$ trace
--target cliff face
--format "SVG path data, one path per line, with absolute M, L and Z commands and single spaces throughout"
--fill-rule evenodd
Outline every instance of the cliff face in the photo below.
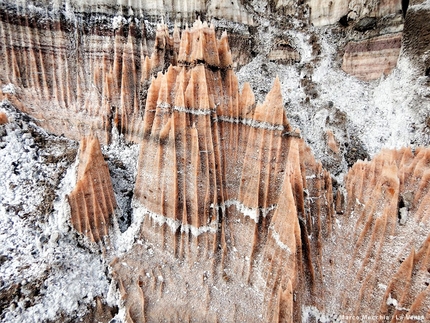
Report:
M 311 322 L 350 321 L 350 315 L 408 322 L 412 315 L 419 321 L 429 320 L 429 170 L 430 150 L 418 145 L 428 143 L 428 83 L 426 3 L 412 3 L 407 7 L 397 2 L 311 1 L 152 3 L 77 2 L 0 4 L 0 41 L 4 72 L 0 77 L 0 159 L 5 166 L 0 171 L 0 235 L 5 242 L 0 247 L 0 278 L 7 283 L 0 286 L 2 319 L 19 322 L 41 321 L 134 322 L 182 321 L 203 322 Z M 82 141 L 75 166 L 65 147 L 73 142 L 61 136 L 47 135 L 36 123 L 49 131 Z M 213 18 L 210 24 L 194 21 L 196 15 Z M 154 24 L 157 15 L 164 15 L 166 24 Z
M 7 97 L 27 113 L 38 119 L 40 125 L 54 133 L 63 134 L 78 141 L 83 136 L 95 132 L 103 143 L 109 143 L 112 128 L 116 128 L 130 141 L 138 142 L 140 137 L 139 131 L 143 116 L 149 77 L 158 71 L 167 68 L 171 63 L 175 64 L 178 48 L 175 43 L 179 35 L 170 36 L 166 26 L 149 22 L 140 15 L 118 11 L 113 3 L 71 3 L 67 5 L 76 6 L 73 12 L 68 6 L 65 11 L 58 5 L 50 6 L 42 1 L 34 6 L 4 3 L 0 5 L 1 33 L 0 38 L 3 73 L 0 79 L 1 87 L 12 83 L 16 90 L 13 94 L 2 93 L 1 97 Z M 199 13 L 207 10 L 211 15 L 220 16 L 252 26 L 252 21 L 239 3 L 230 2 L 209 4 L 207 8 L 201 3 L 190 4 L 180 3 L 164 7 L 167 13 L 179 11 L 178 21 L 192 22 L 198 17 Z M 154 20 L 162 15 L 156 3 L 144 2 L 134 10 L 143 10 L 146 15 L 154 15 Z M 150 49 L 155 48 L 154 52 L 148 52 L 147 42 Z
M 141 220 L 138 238 L 143 243 L 133 246 L 129 252 L 113 262 L 112 266 L 125 304 L 127 320 L 131 322 L 152 321 L 162 318 L 166 320 L 296 322 L 334 313 L 346 315 L 410 316 L 425 317 L 429 305 L 426 299 L 427 238 L 426 209 L 427 182 L 426 178 L 428 150 L 422 149 L 414 153 L 409 149 L 383 152 L 370 162 L 357 162 L 346 176 L 345 188 L 337 190 L 334 203 L 331 176 L 314 158 L 298 132 L 292 130 L 284 112 L 278 78 L 262 104 L 254 102 L 254 96 L 247 83 L 240 93 L 229 59 L 223 63 L 222 57 L 230 57 L 224 46 L 225 37 L 214 42 L 214 30 L 197 22 L 191 30 L 183 35 L 180 48 L 187 48 L 187 63 L 180 67 L 171 66 L 165 74 L 159 74 L 149 88 L 134 196 L 134 207 Z M 333 133 L 328 133 L 329 145 L 334 153 L 338 149 Z M 422 272 L 412 270 L 416 263 L 422 264 Z
M 331 226 L 331 178 L 314 159 L 298 133 L 292 130 L 284 112 L 278 78 L 264 103 L 255 103 L 253 94 L 248 84 L 239 92 L 237 79 L 231 68 L 231 60 L 226 37 L 216 40 L 214 29 L 198 22 L 190 31 L 183 34 L 178 59 L 182 67 L 171 66 L 165 74 L 159 74 L 149 88 L 134 196 L 134 206 L 143 218 L 140 236 L 151 249 L 169 265 L 155 269 L 142 246 L 133 247 L 129 253 L 113 263 L 114 275 L 120 281 L 130 321 L 140 322 L 143 308 L 146 320 L 167 319 L 185 319 L 190 315 L 192 320 L 244 320 L 273 321 L 297 320 L 301 314 L 302 297 L 308 299 L 315 289 L 316 281 L 311 255 L 319 255 L 322 236 L 321 221 Z M 305 196 L 305 191 L 319 196 L 328 203 L 315 207 L 315 212 L 306 211 L 309 203 Z M 302 241 L 301 229 L 316 236 L 316 242 Z M 297 300 L 293 303 L 293 290 L 309 290 Z M 199 300 L 200 305 L 189 314 L 183 307 L 192 307 Z M 236 293 L 236 297 L 221 297 L 223 293 Z M 126 269 L 138 267 L 140 272 L 134 273 Z M 155 297 L 161 297 L 159 302 L 154 302 Z M 181 299 L 173 302 L 171 296 Z
M 0 5 L 1 32 L 0 36 L 1 52 L 4 58 L 1 67 L 5 72 L 0 77 L 0 86 L 15 85 L 14 93 L 2 93 L 0 97 L 9 99 L 22 110 L 36 118 L 41 126 L 56 134 L 63 134 L 76 140 L 93 132 L 97 134 L 102 143 L 111 143 L 111 130 L 116 127 L 129 141 L 139 142 L 150 76 L 167 69 L 170 64 L 174 64 L 178 53 L 179 31 L 170 36 L 175 25 L 192 24 L 198 16 L 213 20 L 216 26 L 227 30 L 234 45 L 232 55 L 234 66 L 239 68 L 249 63 L 254 57 L 265 56 L 269 61 L 284 64 L 305 64 L 303 56 L 308 49 L 285 31 L 296 28 L 293 21 L 282 17 L 294 17 L 305 31 L 312 35 L 311 40 L 314 51 L 313 65 L 321 58 L 320 42 L 315 42 L 315 30 L 310 26 L 324 26 L 338 23 L 345 38 L 339 42 L 339 54 L 344 53 L 341 66 L 344 71 L 365 81 L 373 80 L 390 73 L 397 63 L 402 40 L 403 20 L 400 2 L 391 1 L 366 3 L 350 1 L 333 1 L 329 3 L 288 1 L 255 3 L 223 1 L 184 3 L 172 3 L 138 2 L 129 7 L 109 1 L 82 3 L 78 1 L 68 2 L 65 6 L 38 1 L 29 6 L 24 3 L 4 3 Z M 414 11 L 410 10 L 405 42 L 410 52 L 424 52 L 418 47 L 425 43 L 425 39 L 416 41 L 414 27 L 426 24 L 414 22 Z M 155 24 L 164 16 L 168 27 Z M 268 26 L 272 29 L 273 37 L 267 38 Z

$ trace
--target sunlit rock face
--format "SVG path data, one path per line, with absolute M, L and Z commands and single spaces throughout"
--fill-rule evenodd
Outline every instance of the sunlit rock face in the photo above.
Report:
M 129 251 L 112 262 L 113 276 L 118 283 L 125 304 L 127 321 L 134 322 L 163 320 L 286 322 L 309 322 L 324 316 L 334 320 L 339 314 L 426 317 L 428 305 L 428 201 L 429 149 L 385 150 L 371 161 L 357 162 L 346 175 L 345 184 L 334 193 L 330 175 L 314 158 L 297 131 L 293 130 L 284 113 L 278 78 L 263 103 L 255 103 L 253 93 L 247 83 L 240 92 L 233 70 L 225 36 L 217 40 L 211 27 L 199 22 L 182 36 L 178 66 L 170 66 L 165 74 L 159 73 L 149 88 L 133 203 L 139 223 L 138 242 Z M 333 133 L 329 131 L 326 138 L 331 151 L 336 154 L 339 148 Z
M 117 126 L 129 137 L 133 137 L 132 125 L 123 124 L 122 118 L 116 125 L 114 119 L 116 115 L 131 115 L 140 113 L 137 94 L 140 88 L 141 67 L 140 60 L 146 53 L 145 34 L 144 27 L 132 23 L 126 26 L 104 28 L 96 23 L 90 24 L 87 29 L 76 28 L 77 17 L 65 17 L 60 14 L 45 17 L 41 13 L 25 8 L 20 12 L 17 8 L 7 9 L 6 5 L 2 5 L 1 41 L 2 61 L 4 72 L 1 77 L 1 85 L 13 84 L 17 90 L 12 94 L 8 94 L 12 102 L 17 102 L 22 110 L 36 118 L 41 126 L 52 132 L 65 135 L 74 139 L 78 139 L 94 130 L 102 142 L 108 142 L 111 129 Z M 104 16 L 105 20 L 112 18 Z
M 1 94 L 2 98 L 6 97 L 23 111 L 36 118 L 41 126 L 54 133 L 78 140 L 83 136 L 95 132 L 103 144 L 111 141 L 110 134 L 114 127 L 130 141 L 139 142 L 145 104 L 146 93 L 151 75 L 174 64 L 179 49 L 175 40 L 179 40 L 179 34 L 170 35 L 166 25 L 153 23 L 167 14 L 156 3 L 144 2 L 125 12 L 118 9 L 116 3 L 84 3 L 77 2 L 68 4 L 64 9 L 60 4 L 49 5 L 38 2 L 35 6 L 4 3 L 0 5 L 1 33 L 0 38 L 2 60 L 1 67 L 4 72 L 0 77 L 0 86 L 14 85 L 16 91 L 12 94 Z M 182 23 L 194 22 L 199 12 L 206 12 L 247 26 L 252 24 L 243 8 L 237 3 L 228 2 L 220 4 L 211 4 L 207 9 L 202 3 L 188 4 L 176 4 L 179 8 L 177 23 L 181 23 L 181 15 L 184 15 Z M 153 15 L 153 19 L 147 20 L 138 12 Z M 246 37 L 237 37 L 238 43 L 247 42 Z M 172 7 L 165 10 L 177 10 Z
M 429 142 L 430 123 L 428 115 L 429 89 L 427 3 L 413 3 L 400 13 L 398 1 L 303 2 L 287 1 L 155 3 L 68 2 L 0 4 L 0 65 L 4 71 L 0 78 L 0 160 L 0 187 L 1 279 L 6 282 L 0 289 L 0 318 L 16 322 L 50 321 L 117 322 L 307 322 L 350 321 L 349 316 L 387 317 L 406 322 L 412 317 L 429 322 L 429 149 L 417 147 Z M 66 151 L 76 143 L 59 135 L 81 140 L 78 157 Z M 213 18 L 209 24 L 194 19 L 199 15 Z M 36 124 L 59 136 L 49 135 Z M 35 118 L 14 110 L 13 106 Z

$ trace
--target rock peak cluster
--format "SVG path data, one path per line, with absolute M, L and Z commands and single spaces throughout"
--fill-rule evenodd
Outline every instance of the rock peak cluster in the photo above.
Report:
M 178 50 L 172 65 L 152 78 L 146 101 L 133 199 L 134 216 L 142 220 L 137 239 L 146 244 L 135 244 L 129 251 L 112 262 L 113 275 L 119 286 L 126 310 L 126 320 L 130 322 L 165 320 L 283 322 L 297 322 L 308 316 L 337 318 L 326 314 L 326 303 L 332 312 L 389 316 L 394 314 L 426 316 L 430 300 L 426 275 L 430 264 L 427 249 L 428 233 L 420 231 L 429 218 L 426 206 L 430 187 L 426 179 L 430 154 L 428 149 L 392 151 L 384 151 L 371 162 L 357 162 L 346 176 L 345 192 L 339 188 L 334 193 L 331 176 L 314 157 L 300 135 L 289 123 L 284 108 L 280 82 L 277 78 L 263 103 L 256 103 L 250 85 L 246 83 L 240 92 L 237 78 L 233 70 L 226 34 L 217 40 L 213 26 L 198 22 L 179 36 L 176 29 L 173 38 L 167 38 Z M 94 213 L 88 214 L 91 231 L 82 227 L 83 221 L 73 220 L 75 227 L 97 241 L 96 236 L 107 235 L 104 226 L 101 234 L 97 226 L 107 220 L 90 220 Z M 398 263 L 398 253 L 408 245 L 412 246 L 410 257 Z M 402 247 L 393 240 L 393 236 L 406 242 Z M 335 139 L 331 138 L 333 151 L 337 148 Z M 148 61 L 154 62 L 157 56 L 153 55 Z M 380 292 L 375 286 L 386 286 Z
M 257 102 L 250 84 L 246 82 L 240 89 L 226 32 L 217 39 L 215 27 L 199 20 L 181 32 L 176 26 L 171 36 L 166 25 L 158 24 L 151 56 L 148 50 L 144 28 L 132 22 L 109 31 L 87 31 L 80 41 L 87 45 L 104 33 L 109 41 L 95 49 L 89 46 L 86 56 L 79 52 L 71 56 L 65 25 L 47 23 L 45 38 L 30 20 L 22 20 L 18 27 L 8 21 L 3 24 L 0 37 L 9 45 L 0 48 L 7 62 L 6 80 L 19 88 L 4 95 L 22 110 L 36 116 L 48 129 L 81 139 L 76 185 L 67 197 L 72 227 L 103 250 L 103 255 L 110 263 L 111 276 L 120 294 L 123 317 L 126 322 L 338 322 L 340 314 L 358 316 L 405 318 L 413 316 L 430 321 L 430 236 L 428 231 L 430 218 L 430 148 L 384 150 L 371 161 L 357 161 L 346 175 L 344 185 L 334 182 L 331 175 L 315 157 L 298 130 L 291 127 L 283 100 L 281 82 L 277 76 L 263 103 Z M 132 224 L 129 231 L 120 233 L 116 226 L 116 216 L 121 213 L 107 164 L 99 143 L 109 143 L 116 131 L 125 141 L 139 143 L 139 154 L 131 204 Z M 390 70 L 399 50 L 400 34 L 374 39 L 366 45 L 348 43 L 343 69 L 364 79 L 368 76 L 354 61 L 365 61 L 373 50 L 388 53 L 389 63 L 381 57 L 375 77 Z M 272 56 L 290 60 L 291 46 L 283 43 Z M 340 149 L 334 133 L 329 129 L 327 136 L 328 148 L 337 155 Z M 118 251 L 118 240 L 132 234 L 133 243 Z M 26 51 L 17 51 L 27 34 L 33 35 Z M 333 15 L 344 11 L 336 1 Z M 6 115 L 0 113 L 0 125 L 8 123 Z M 230 2 L 222 3 L 216 10 L 228 9 Z M 49 61 L 42 59 L 42 53 L 56 58 Z M 286 6 L 278 2 L 276 8 Z

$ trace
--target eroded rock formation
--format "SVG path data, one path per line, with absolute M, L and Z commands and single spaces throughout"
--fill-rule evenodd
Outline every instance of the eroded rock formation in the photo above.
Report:
M 430 149 L 416 150 L 384 151 L 372 161 L 357 162 L 347 175 L 344 188 L 338 187 L 333 201 L 333 187 L 330 175 L 314 158 L 298 132 L 289 125 L 283 106 L 279 80 L 275 82 L 264 103 L 256 103 L 248 83 L 240 91 L 231 64 L 226 38 L 214 39 L 214 30 L 204 24 L 199 23 L 183 35 L 178 63 L 156 77 L 149 88 L 133 203 L 140 228 L 136 244 L 126 253 L 112 262 L 113 276 L 118 282 L 129 322 L 165 320 L 283 322 L 301 322 L 324 317 L 334 319 L 339 315 L 380 315 L 391 318 L 397 314 L 427 317 L 429 249 L 427 198 Z M 327 131 L 329 149 L 336 154 L 339 149 L 332 131 Z
M 343 20 L 345 22 L 348 20 L 357 20 L 361 18 L 368 17 L 380 18 L 389 15 L 397 14 L 402 11 L 402 5 L 401 1 L 392 0 L 384 1 L 369 1 L 369 2 L 358 0 L 336 0 L 327 2 L 319 0 L 308 0 L 307 2 L 311 10 L 310 20 L 314 25 L 319 26 L 333 24 Z
M 273 47 L 268 56 L 268 59 L 271 61 L 278 62 L 284 64 L 292 64 L 300 62 L 301 58 L 300 53 L 284 40 L 280 39 L 276 43 Z
M 112 282 L 110 293 L 97 289 L 96 310 L 87 320 L 106 320 L 123 315 L 127 322 L 187 321 L 202 322 L 306 322 L 337 320 L 339 315 L 380 315 L 393 319 L 408 314 L 429 320 L 429 268 L 429 149 L 386 150 L 370 161 L 354 162 L 367 154 L 359 139 L 349 134 L 351 116 L 361 116 L 364 112 L 348 115 L 347 92 L 341 94 L 344 100 L 331 101 L 334 91 L 321 85 L 326 75 L 330 85 L 351 91 L 341 81 L 358 86 L 356 101 L 376 84 L 360 82 L 339 72 L 340 61 L 328 58 L 346 46 L 342 65 L 346 72 L 368 82 L 390 72 L 397 61 L 402 40 L 403 54 L 417 59 L 428 77 L 426 11 L 418 3 L 407 10 L 405 32 L 398 1 L 297 2 L 295 1 L 245 2 L 168 3 L 162 10 L 160 3 L 147 2 L 119 9 L 112 16 L 112 3 L 101 4 L 73 2 L 86 18 L 67 15 L 72 13 L 53 4 L 55 16 L 40 20 L 38 10 L 26 11 L 24 3 L 0 7 L 0 51 L 5 59 L 0 64 L 6 72 L 0 75 L 0 97 L 32 115 L 48 130 L 77 139 L 93 131 L 107 144 L 115 134 L 114 154 L 120 155 L 131 140 L 140 144 L 136 181 L 134 186 L 134 155 L 124 156 L 125 164 L 118 161 L 114 187 L 96 136 L 84 137 L 81 143 L 77 185 L 68 197 L 73 227 L 96 243 L 108 238 L 111 243 L 100 255 L 93 254 L 96 263 L 110 263 L 109 273 L 99 273 Z M 247 43 L 245 26 L 254 22 L 249 12 L 260 13 L 258 31 L 262 35 L 253 50 L 242 55 L 256 58 L 249 70 L 263 74 L 257 81 L 275 80 L 270 92 L 261 87 L 254 94 L 249 82 L 240 86 L 234 70 L 235 56 L 230 50 L 226 34 L 216 33 L 214 26 L 199 22 L 181 32 L 171 24 L 155 27 L 150 21 L 158 13 L 172 14 L 183 22 L 200 13 L 223 16 L 220 22 L 240 31 L 235 36 Z M 324 141 L 321 149 L 332 164 L 346 163 L 333 170 L 333 178 L 316 159 L 300 133 L 289 122 L 286 111 L 293 123 L 300 117 L 325 120 L 322 132 L 309 131 L 311 139 Z M 109 230 L 117 207 L 112 186 L 122 195 L 124 230 Z M 64 222 L 60 233 L 53 232 L 49 240 L 49 250 L 75 238 Z M 415 131 L 415 124 L 381 104 L 377 110 L 364 110 L 390 114 Z M 50 142 L 47 136 L 27 141 L 35 160 L 39 158 L 36 146 Z M 105 302 L 117 285 L 119 292 L 119 314 Z M 394 106 L 402 100 L 412 105 L 425 90 L 416 86 L 410 90 L 418 95 L 388 103 Z M 7 124 L 0 136 L 8 135 L 9 154 L 17 134 Z M 46 238 L 37 231 L 38 242 L 30 252 L 45 252 Z M 319 25 L 336 23 L 329 33 L 308 26 L 309 22 Z M 9 168 L 19 180 L 20 162 L 17 157 Z M 332 122 L 321 102 L 329 109 L 338 109 L 340 115 Z M 292 25 L 306 30 L 300 34 L 282 29 Z M 295 79 L 272 77 L 275 69 Z M 57 210 L 46 209 L 46 218 L 55 218 Z M 332 47 L 328 42 L 344 37 L 341 45 Z M 400 138 L 378 133 L 377 140 Z M 294 97 L 294 102 L 282 98 L 281 91 Z M 331 74 L 321 70 L 336 65 L 336 71 Z M 4 188 L 13 197 L 15 184 Z M 293 105 L 304 110 L 290 115 Z M 256 102 L 255 96 L 265 97 L 264 103 Z M 138 20 L 132 10 L 143 11 Z M 345 168 L 353 166 L 343 181 Z M 269 7 L 272 11 L 265 16 L 261 13 Z M 10 306 L 9 313 L 20 314 Z
M 179 34 L 178 29 L 171 37 L 165 24 L 157 25 L 154 36 L 153 24 L 149 25 L 149 34 L 143 18 L 126 19 L 122 16 L 113 17 L 88 4 L 94 19 L 87 23 L 82 17 L 71 15 L 54 8 L 46 14 L 39 10 L 5 4 L 0 4 L 0 51 L 4 59 L 0 62 L 3 72 L 0 78 L 0 88 L 12 84 L 16 91 L 7 95 L 1 94 L 0 98 L 6 97 L 23 111 L 36 118 L 39 124 L 49 131 L 78 140 L 83 136 L 95 132 L 103 143 L 109 143 L 112 128 L 116 127 L 127 140 L 136 142 L 140 141 L 140 132 L 146 97 L 150 76 L 176 63 L 179 47 Z M 245 19 L 243 8 L 236 13 L 228 10 L 227 6 L 235 6 L 229 2 L 222 6 L 214 5 L 213 11 L 220 10 L 230 18 Z M 154 48 L 151 54 L 152 44 Z
M 81 140 L 79 156 L 79 163 L 77 173 L 77 182 L 75 187 L 72 192 L 67 196 L 71 211 L 71 220 L 72 224 L 76 230 L 84 234 L 93 242 L 100 242 L 109 232 L 109 227 L 112 223 L 112 216 L 116 207 L 116 201 L 113 190 L 109 170 L 101 151 L 99 141 L 95 136 L 86 137 Z
M 146 244 L 134 246 L 130 252 L 113 263 L 113 269 L 125 301 L 129 320 L 133 322 L 150 321 L 161 319 L 173 320 L 190 319 L 198 321 L 297 321 L 301 316 L 301 306 L 315 298 L 321 279 L 321 240 L 330 234 L 333 214 L 330 176 L 314 158 L 298 133 L 292 129 L 284 112 L 279 80 L 276 80 L 264 103 L 255 103 L 253 93 L 247 83 L 239 93 L 237 79 L 230 67 L 231 60 L 226 37 L 216 40 L 214 30 L 204 24 L 196 24 L 190 31 L 183 34 L 178 59 L 182 67 L 171 66 L 165 74 L 159 74 L 149 88 L 134 197 L 134 206 L 142 221 L 140 237 Z M 139 268 L 137 272 L 132 272 L 127 268 Z
M 4 112 L 0 112 L 0 125 L 2 125 L 8 123 L 8 120 L 7 116 Z
M 407 316 L 416 317 L 412 321 L 426 321 L 430 319 L 429 274 L 430 263 L 429 252 L 429 199 L 430 189 L 428 180 L 429 174 L 430 149 L 426 148 L 413 152 L 408 147 L 400 150 L 384 150 L 370 162 L 357 162 L 348 173 L 345 184 L 346 200 L 342 211 L 338 213 L 332 242 L 327 241 L 324 248 L 325 260 L 325 281 L 329 284 L 325 296 L 326 300 L 337 300 L 338 304 L 330 303 L 328 307 L 335 313 L 355 315 L 377 315 L 383 317 L 389 317 L 388 321 L 395 322 L 397 318 L 403 317 L 404 321 L 408 323 Z M 338 195 L 339 206 L 343 203 Z

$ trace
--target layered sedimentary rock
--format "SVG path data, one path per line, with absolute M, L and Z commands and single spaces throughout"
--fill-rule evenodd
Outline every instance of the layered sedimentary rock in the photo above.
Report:
M 339 21 L 341 17 L 348 14 L 349 5 L 348 1 L 341 0 L 329 1 L 329 2 L 317 0 L 309 0 L 308 3 L 310 7 L 311 12 L 310 16 L 310 20 L 315 26 L 319 26 L 333 24 Z
M 282 40 L 278 40 L 275 45 L 269 53 L 268 58 L 271 61 L 277 62 L 283 64 L 292 64 L 300 62 L 301 58 L 300 53 L 291 46 L 288 42 Z
M 23 111 L 36 118 L 39 124 L 49 131 L 78 140 L 83 136 L 95 132 L 103 143 L 110 143 L 111 130 L 116 127 L 127 140 L 138 142 L 144 111 L 146 94 L 151 76 L 173 64 L 179 51 L 178 42 L 179 34 L 175 33 L 171 37 L 166 26 L 162 24 L 155 28 L 154 24 L 130 13 L 124 17 L 122 11 L 117 17 L 106 2 L 106 7 L 101 4 L 87 4 L 85 14 L 73 13 L 55 6 L 48 10 L 3 3 L 0 7 L 0 52 L 3 58 L 0 65 L 4 72 L 0 77 L 0 88 L 12 84 L 17 91 L 6 96 Z M 211 5 L 214 16 L 218 11 L 233 20 L 248 21 L 247 15 L 239 3 L 232 2 Z M 183 8 L 186 17 L 190 9 L 195 14 L 203 4 L 196 3 L 197 8 L 189 4 Z M 155 9 L 159 10 L 158 4 L 153 3 Z M 143 8 L 147 12 L 151 12 L 150 8 Z M 148 2 L 140 4 L 151 6 Z M 6 97 L 1 93 L 0 98 Z
M 248 83 L 239 91 L 237 79 L 230 67 L 232 63 L 226 37 L 217 40 L 213 29 L 197 23 L 192 30 L 183 34 L 178 59 L 182 66 L 171 66 L 165 74 L 159 74 L 149 87 L 134 198 L 135 215 L 142 218 L 140 237 L 144 243 L 134 246 L 130 252 L 113 263 L 114 276 L 119 282 L 130 322 L 165 320 L 286 322 L 300 320 L 301 306 L 313 302 L 322 280 L 321 240 L 330 235 L 332 223 L 331 179 L 329 175 L 313 157 L 298 133 L 291 128 L 284 112 L 279 80 L 276 80 L 264 103 L 255 103 L 253 94 Z M 128 268 L 139 268 L 135 272 Z
M 398 60 L 402 42 L 402 36 L 401 32 L 396 34 L 373 37 L 369 39 L 361 41 L 355 41 L 349 42 L 345 48 L 345 52 L 343 56 L 342 69 L 346 72 L 362 80 L 368 81 L 376 79 L 383 75 L 389 74 L 396 65 Z
M 79 163 L 77 173 L 77 182 L 75 187 L 72 192 L 67 196 L 71 211 L 71 220 L 72 224 L 76 230 L 84 234 L 93 242 L 100 242 L 109 232 L 109 228 L 112 223 L 112 216 L 116 207 L 116 201 L 108 168 L 101 151 L 99 142 L 96 137 L 90 136 L 82 139 L 80 144 Z
M 314 158 L 297 131 L 290 126 L 283 107 L 279 80 L 275 80 L 273 87 L 263 103 L 256 103 L 250 86 L 246 83 L 240 91 L 234 74 L 226 37 L 216 40 L 213 29 L 199 22 L 182 36 L 177 66 L 171 66 L 154 78 L 148 91 L 133 205 L 140 227 L 136 244 L 126 253 L 112 262 L 113 276 L 117 282 L 126 308 L 126 317 L 129 322 L 155 321 L 159 320 L 285 322 L 308 322 L 322 317 L 334 319 L 340 315 L 379 315 L 390 318 L 405 314 L 427 319 L 429 304 L 428 289 L 429 246 L 428 224 L 428 180 L 430 153 L 429 149 L 384 151 L 373 160 L 356 163 L 347 175 L 344 187 L 338 187 L 333 200 L 331 176 Z M 338 153 L 339 147 L 332 131 L 328 131 L 326 140 L 332 153 Z
M 99 13 L 108 13 L 110 16 L 115 15 L 123 16 L 133 15 L 134 10 L 137 17 L 143 14 L 151 21 L 158 22 L 161 17 L 165 17 L 182 24 L 191 23 L 200 17 L 223 19 L 240 23 L 249 24 L 253 24 L 252 15 L 245 9 L 243 1 L 225 1 L 221 0 L 201 1 L 197 0 L 193 1 L 187 1 L 183 0 L 174 2 L 170 1 L 137 1 L 130 3 L 121 2 L 116 0 L 95 0 L 87 1 L 73 0 L 67 2 L 66 10 L 72 13 L 88 12 Z M 56 11 L 64 9 L 62 1 L 51 2 L 44 0 L 39 0 L 36 5 Z M 27 2 L 23 0 L 15 1 L 18 6 L 26 7 Z
M 365 81 L 369 81 L 377 79 L 383 75 L 388 75 L 397 64 L 402 44 L 402 39 L 404 18 L 408 5 L 403 6 L 401 1 L 344 1 L 340 0 L 334 1 L 325 1 L 313 0 L 308 2 L 310 9 L 310 22 L 316 26 L 336 25 L 343 29 L 347 42 L 345 47 L 341 48 L 343 54 L 342 61 L 342 69 L 347 73 Z
M 369 1 L 369 2 L 358 0 L 351 0 L 347 1 L 343 0 L 326 1 L 316 0 L 308 0 L 307 3 L 310 8 L 310 21 L 316 26 L 323 26 L 337 23 L 343 19 L 346 23 L 347 20 L 356 20 L 365 17 L 371 17 L 380 18 L 389 15 L 397 14 L 402 11 L 402 2 L 393 0 L 383 1 Z
M 21 110 L 35 117 L 43 127 L 57 134 L 62 133 L 71 138 L 77 139 L 93 130 L 97 133 L 103 142 L 107 142 L 110 131 L 114 125 L 114 115 L 132 114 L 136 108 L 136 88 L 140 88 L 140 83 L 136 76 L 140 74 L 140 57 L 146 55 L 145 33 L 143 29 L 132 24 L 115 29 L 91 28 L 78 31 L 73 21 L 59 17 L 41 17 L 31 12 L 7 11 L 3 5 L 1 11 L 0 40 L 1 44 L 3 71 L 0 82 L 2 85 L 13 84 L 16 89 L 15 93 L 9 95 L 15 102 L 19 102 Z M 129 79 L 134 77 L 132 84 L 121 78 L 124 71 Z M 129 76 L 129 69 L 137 64 L 132 69 L 133 73 Z

